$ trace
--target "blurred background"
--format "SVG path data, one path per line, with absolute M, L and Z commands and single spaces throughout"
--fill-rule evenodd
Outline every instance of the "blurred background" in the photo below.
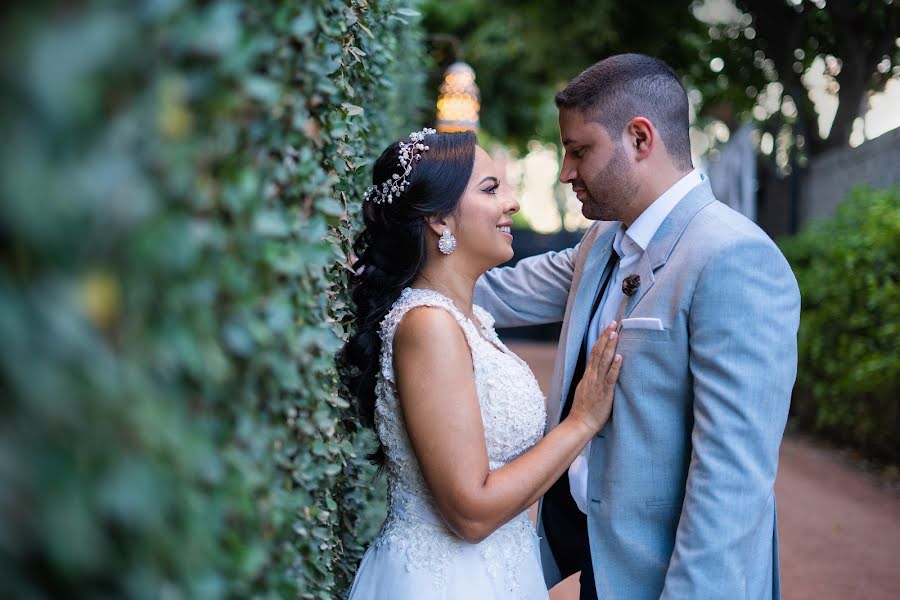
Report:
M 719 199 L 757 222 L 785 251 L 800 284 L 804 304 L 799 337 L 800 367 L 777 481 L 784 598 L 896 598 L 900 585 L 900 8 L 891 0 L 704 0 L 681 2 L 406 0 L 225 1 L 138 0 L 15 2 L 0 7 L 0 125 L 0 588 L 2 598 L 341 598 L 383 516 L 383 481 L 364 460 L 374 445 L 339 388 L 333 361 L 353 318 L 345 286 L 362 194 L 369 183 L 368 165 L 391 140 L 423 126 L 475 130 L 522 202 L 514 233 L 515 259 L 576 244 L 587 224 L 571 191 L 556 182 L 561 157 L 552 95 L 582 70 L 609 54 L 634 51 L 662 57 L 677 71 L 689 92 L 695 164 L 707 173 Z M 559 328 L 550 326 L 502 332 L 547 386 Z M 555 600 L 578 597 L 574 578 L 552 590 Z

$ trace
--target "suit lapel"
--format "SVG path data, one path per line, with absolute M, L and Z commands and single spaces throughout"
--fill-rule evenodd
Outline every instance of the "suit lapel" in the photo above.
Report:
M 636 305 L 647 291 L 652 287 L 655 281 L 650 259 L 648 253 L 643 252 L 637 266 L 636 273 L 640 278 L 640 285 L 636 291 L 632 296 L 623 298 L 626 303 L 624 313 L 621 318 L 627 318 L 633 310 Z
M 700 184 L 693 188 L 675 207 L 662 223 L 641 258 L 636 272 L 640 277 L 641 284 L 635 294 L 627 299 L 623 317 L 627 319 L 641 299 L 653 285 L 655 281 L 654 273 L 666 263 L 678 241 L 689 223 L 700 210 L 715 200 L 710 187 L 708 179 L 704 177 Z
M 591 310 L 599 290 L 610 274 L 611 268 L 605 268 L 608 264 L 617 227 L 612 227 L 606 232 L 600 234 L 593 244 L 584 265 L 581 279 L 578 285 L 566 332 L 564 371 L 564 379 L 561 387 L 560 400 L 555 416 L 556 420 L 552 425 L 558 424 L 565 397 L 566 398 L 585 333 L 589 324 Z
M 715 200 L 708 180 L 704 175 L 701 183 L 694 187 L 672 210 L 660 226 L 649 244 L 645 254 L 648 255 L 651 268 L 654 272 L 664 265 L 687 226 L 696 214 L 703 208 Z

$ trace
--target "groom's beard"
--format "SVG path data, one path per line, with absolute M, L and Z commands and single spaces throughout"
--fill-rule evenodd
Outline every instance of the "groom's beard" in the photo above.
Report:
M 622 221 L 623 210 L 631 201 L 640 187 L 634 177 L 623 146 L 617 143 L 613 156 L 609 160 L 606 166 L 590 181 L 585 183 L 585 188 L 589 196 L 583 203 L 583 213 L 588 219 L 606 221 Z

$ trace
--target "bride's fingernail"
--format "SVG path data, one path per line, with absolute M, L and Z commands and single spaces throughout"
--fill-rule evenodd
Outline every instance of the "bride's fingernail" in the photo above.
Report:
M 612 321 L 609 326 L 609 327 L 611 330 L 615 329 L 617 325 L 616 321 Z

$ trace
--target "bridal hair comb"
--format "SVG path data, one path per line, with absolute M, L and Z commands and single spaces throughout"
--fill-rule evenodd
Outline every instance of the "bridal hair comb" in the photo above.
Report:
M 434 128 L 425 128 L 420 131 L 411 133 L 409 137 L 412 143 L 399 142 L 399 164 L 402 170 L 402 174 L 393 173 L 391 178 L 379 185 L 371 185 L 364 194 L 364 201 L 370 201 L 376 204 L 386 203 L 391 204 L 394 198 L 399 196 L 408 186 L 407 178 L 411 172 L 414 164 L 420 160 L 422 153 L 431 149 L 424 142 L 426 135 L 437 133 Z

